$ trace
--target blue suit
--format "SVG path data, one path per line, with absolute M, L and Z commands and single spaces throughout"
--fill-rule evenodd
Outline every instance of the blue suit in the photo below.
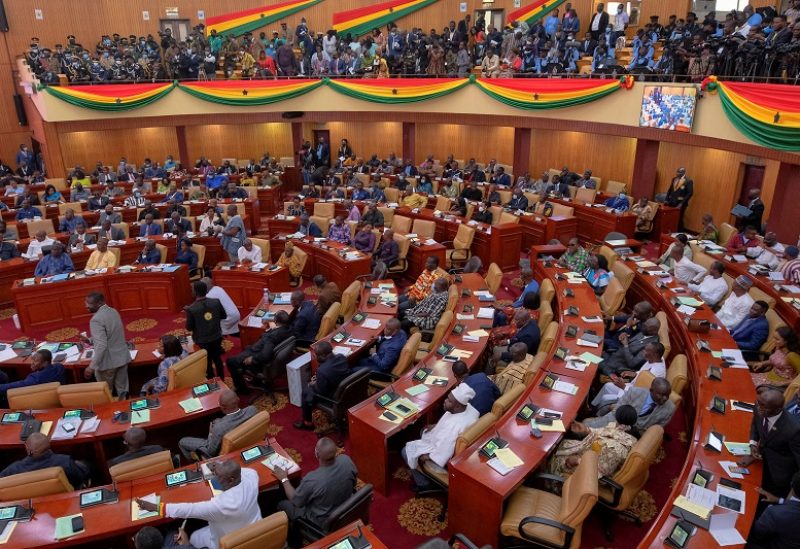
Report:
M 509 348 L 516 343 L 521 342 L 525 343 L 527 345 L 529 354 L 537 354 L 541 335 L 537 322 L 531 319 L 527 324 L 520 329 L 514 336 L 509 339 Z M 511 356 L 509 352 L 504 352 L 501 357 L 501 361 L 508 362 L 511 360 Z
M 322 231 L 315 223 L 310 221 L 308 225 L 304 227 L 301 224 L 298 228 L 298 232 L 308 236 L 317 238 L 322 236 Z
M 800 548 L 800 539 L 797 534 L 796 526 L 800 520 L 800 500 L 795 497 L 781 504 L 775 504 L 768 506 L 761 516 L 755 521 L 751 530 L 746 549 L 795 549 Z
M 306 342 L 313 342 L 319 329 L 321 320 L 321 316 L 315 304 L 309 301 L 304 301 L 297 310 L 292 324 L 293 334 L 298 340 Z
M 539 290 L 539 283 L 535 280 L 531 280 L 525 287 L 522 293 L 516 301 L 512 303 L 512 307 L 517 308 L 522 307 L 526 296 L 528 293 L 532 293 L 537 294 Z
M 407 341 L 407 334 L 402 330 L 400 330 L 388 339 L 381 336 L 377 344 L 375 353 L 367 358 L 362 359 L 359 365 L 361 367 L 367 367 L 374 371 L 385 373 L 389 373 L 396 365 L 403 347 Z
M 768 322 L 765 316 L 759 316 L 754 318 L 750 317 L 745 318 L 731 333 L 732 336 L 740 350 L 745 351 L 754 351 L 759 349 L 767 339 L 769 334 L 769 327 Z
M 475 396 L 469 403 L 478 411 L 480 415 L 484 415 L 490 411 L 495 401 L 501 394 L 499 388 L 490 380 L 486 374 L 480 372 L 467 377 L 464 382 L 475 391 Z
M 8 382 L 8 377 L 4 372 L 0 371 L 0 398 L 5 399 L 8 390 L 11 389 L 36 385 L 53 382 L 66 383 L 63 364 L 51 364 L 51 366 L 38 371 L 33 371 L 24 379 L 12 382 Z
M 145 223 L 141 223 L 139 227 L 139 236 L 141 237 L 158 235 L 162 234 L 162 230 L 161 226 L 155 223 L 150 224 L 149 226 Z

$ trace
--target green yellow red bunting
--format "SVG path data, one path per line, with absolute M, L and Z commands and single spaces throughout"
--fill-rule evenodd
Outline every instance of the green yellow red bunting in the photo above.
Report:
M 519 9 L 512 12 L 508 15 L 508 19 L 509 23 L 520 21 L 525 23 L 531 25 L 543 17 L 552 10 L 557 8 L 565 2 L 565 0 L 537 0 L 531 4 L 524 6 Z
M 383 27 L 389 23 L 400 19 L 414 12 L 434 4 L 437 0 L 392 0 L 387 2 L 337 13 L 333 14 L 333 27 L 338 33 L 341 38 L 349 34 L 356 37 L 369 33 L 374 29 Z
M 492 98 L 519 109 L 548 109 L 568 107 L 597 100 L 621 88 L 620 80 L 614 79 L 475 79 L 474 83 Z
M 247 32 L 251 32 L 259 28 L 277 21 L 287 16 L 311 7 L 324 0 L 289 0 L 278 4 L 234 12 L 217 16 L 208 17 L 205 22 L 207 35 L 210 35 L 212 30 L 223 36 L 227 35 L 240 36 Z
M 428 100 L 454 92 L 468 84 L 470 80 L 449 78 L 437 79 L 424 79 L 411 78 L 407 79 L 349 79 L 340 80 L 332 79 L 327 81 L 328 85 L 338 92 L 360 99 L 372 102 L 387 103 L 408 103 Z
M 324 80 L 233 80 L 205 82 L 179 83 L 180 89 L 194 96 L 207 101 L 222 104 L 242 106 L 271 104 L 300 96 L 324 84 Z
M 51 95 L 71 104 L 84 108 L 103 111 L 121 111 L 139 108 L 152 103 L 167 95 L 175 87 L 175 83 L 160 83 L 156 84 L 131 84 L 99 85 L 93 86 L 87 85 L 56 87 L 45 86 L 44 90 Z

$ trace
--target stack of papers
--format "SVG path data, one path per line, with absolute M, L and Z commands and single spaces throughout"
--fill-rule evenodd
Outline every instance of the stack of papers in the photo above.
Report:
M 6 521 L 4 527 L 0 533 L 0 545 L 7 543 L 11 536 L 18 522 L 19 521 Z
M 349 356 L 352 352 L 352 348 L 338 345 L 333 347 L 333 353 L 338 354 L 345 356 Z
M 494 317 L 495 309 L 491 307 L 480 307 L 477 314 L 477 318 L 482 319 L 493 319 Z
M 264 268 L 268 266 L 268 264 L 264 262 L 259 262 L 251 265 L 251 270 L 255 270 L 259 271 L 264 269 Z
M 743 442 L 733 442 L 725 441 L 724 444 L 726 448 L 731 455 L 738 456 L 749 456 L 751 451 L 749 443 Z
M 381 324 L 380 320 L 372 318 L 368 318 L 363 321 L 362 326 L 363 327 L 369 329 L 377 329 L 381 327 Z
M 680 304 L 685 305 L 696 308 L 702 306 L 704 302 L 693 297 L 679 296 L 677 299 Z
M 299 471 L 299 466 L 292 460 L 277 453 L 272 453 L 265 459 L 260 462 L 273 472 L 277 466 L 288 473 Z
M 721 349 L 722 356 L 727 362 L 731 363 L 731 367 L 736 368 L 747 368 L 747 364 L 740 349 Z
M 146 423 L 150 421 L 150 409 L 145 409 L 143 410 L 135 410 L 131 412 L 131 425 L 135 425 L 143 423 Z
M 250 316 L 248 317 L 247 326 L 249 327 L 258 328 L 262 328 L 263 326 L 263 322 L 262 318 L 254 317 L 256 316 Z
M 423 384 L 418 384 L 420 385 L 415 385 L 408 387 L 405 391 L 408 395 L 412 396 L 416 396 L 422 393 L 429 391 L 429 388 Z
M 562 420 L 560 419 L 554 419 L 551 425 L 546 425 L 536 422 L 534 418 L 531 421 L 531 427 L 536 427 L 542 432 L 566 432 L 566 429 Z
M 643 261 L 637 261 L 636 263 L 637 267 L 644 268 L 657 267 L 657 264 L 651 261 L 645 260 Z
M 83 434 L 92 433 L 96 432 L 100 424 L 100 418 L 96 416 L 92 417 L 83 421 L 80 429 L 80 433 Z
M 684 314 L 688 316 L 692 316 L 696 311 L 697 310 L 693 307 L 688 305 L 680 305 L 677 309 L 678 312 Z
M 202 410 L 203 406 L 199 398 L 194 398 L 190 398 L 183 401 L 179 402 L 179 404 L 183 409 L 186 414 Z
M 141 509 L 135 499 L 131 499 L 131 520 L 135 521 L 157 516 L 158 516 L 158 511 L 146 511 Z M 154 493 L 152 493 L 140 498 L 144 501 L 150 503 L 157 505 L 160 503 L 160 497 Z
M 77 436 L 81 423 L 81 418 L 63 418 L 63 417 L 59 419 L 58 418 L 54 432 L 52 436 L 52 440 L 64 440 L 71 439 Z M 64 426 L 71 426 L 71 430 L 66 430 Z
M 476 319 L 474 314 L 465 314 L 457 313 L 456 316 L 457 320 L 472 320 Z
M 572 395 L 576 394 L 578 389 L 577 385 L 567 382 L 559 380 L 556 380 L 552 388 L 556 391 Z
M 735 527 L 737 516 L 735 513 L 712 514 L 710 522 L 709 532 L 715 540 L 719 546 L 739 545 L 747 543 Z
M 16 352 L 12 349 L 10 345 L 6 344 L 5 348 L 0 351 L 0 363 L 11 359 L 17 358 Z

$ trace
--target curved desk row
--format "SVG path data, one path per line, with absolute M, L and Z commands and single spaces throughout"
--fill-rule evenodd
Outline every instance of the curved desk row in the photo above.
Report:
M 596 296 L 590 286 L 584 281 L 579 284 L 572 284 L 556 278 L 557 273 L 566 271 L 557 267 L 545 267 L 543 262 L 537 261 L 532 264 L 538 280 L 550 279 L 556 288 L 553 309 L 560 328 L 552 349 L 548 353 L 548 358 L 516 404 L 512 405 L 490 431 L 479 437 L 475 443 L 453 458 L 448 466 L 450 479 L 448 501 L 449 522 L 454 531 L 463 533 L 478 545 L 488 544 L 499 546 L 500 527 L 505 501 L 535 469 L 544 463 L 550 453 L 562 439 L 563 433 L 543 432 L 540 440 L 532 437 L 529 422 L 518 420 L 516 415 L 527 402 L 539 407 L 562 412 L 562 419 L 566 428 L 575 419 L 587 397 L 597 369 L 596 364 L 589 364 L 583 372 L 567 369 L 564 362 L 553 357 L 556 347 L 566 348 L 569 355 L 579 355 L 587 351 L 599 355 L 601 350 L 579 346 L 576 338 L 568 338 L 565 331 L 569 325 L 577 326 L 580 334 L 592 329 L 603 338 L 603 323 L 587 323 L 581 318 L 602 315 Z M 487 464 L 488 459 L 479 453 L 480 448 L 497 433 L 509 443 L 508 447 L 524 462 L 503 477 Z M 577 386 L 577 393 L 572 395 L 543 388 L 540 383 L 550 372 L 561 379 Z M 579 316 L 567 316 L 564 309 L 570 306 L 579 307 Z M 564 291 L 569 288 L 573 291 L 575 297 L 565 297 Z
M 212 498 L 212 492 L 208 481 L 203 481 L 165 488 L 165 476 L 161 474 L 140 479 L 116 483 L 118 498 L 117 503 L 103 504 L 81 509 L 79 503 L 79 491 L 37 498 L 32 501 L 35 512 L 32 521 L 18 523 L 9 540 L 9 547 L 30 548 L 34 547 L 41 548 L 82 545 L 92 543 L 102 543 L 106 546 L 125 547 L 130 545 L 130 537 L 144 526 L 157 526 L 175 520 L 167 518 L 157 517 L 133 521 L 132 516 L 132 500 L 156 493 L 164 503 L 204 502 Z M 232 460 L 257 472 L 259 477 L 259 490 L 263 492 L 277 488 L 280 484 L 269 468 L 257 461 L 245 466 L 238 451 L 214 460 L 225 459 Z M 57 518 L 82 513 L 86 530 L 64 540 L 54 540 L 55 522 Z M 288 453 L 273 439 L 268 442 L 281 456 L 291 459 Z M 28 500 L 15 502 L 27 508 Z M 196 466 L 186 466 L 179 470 L 194 470 Z M 290 478 L 300 478 L 299 468 Z M 112 490 L 113 485 L 106 485 L 105 489 Z
M 705 340 L 713 351 L 737 348 L 729 332 L 723 328 L 713 329 L 706 335 L 689 332 L 684 317 L 670 301 L 678 295 L 670 289 L 679 285 L 671 281 L 666 288 L 659 288 L 656 283 L 658 277 L 638 272 L 634 261 L 627 261 L 628 266 L 636 273 L 628 295 L 628 303 L 645 299 L 667 315 L 673 352 L 686 354 L 688 360 L 690 381 L 684 393 L 684 406 L 690 426 L 689 433 L 689 451 L 683 468 L 663 508 L 639 546 L 643 548 L 663 545 L 678 519 L 670 514 L 673 499 L 685 492 L 699 466 L 714 474 L 714 480 L 707 487 L 715 491 L 718 479 L 727 476 L 727 472 L 719 465 L 719 461 L 737 461 L 737 457 L 730 454 L 724 447 L 721 454 L 706 448 L 705 444 L 711 431 L 724 435 L 726 441 L 747 443 L 750 439 L 750 428 L 753 414 L 728 408 L 724 416 L 710 411 L 710 403 L 715 395 L 725 399 L 754 403 L 756 394 L 750 373 L 746 368 L 724 368 L 721 381 L 710 380 L 707 375 L 708 366 L 720 366 L 721 359 L 713 357 L 712 353 L 698 350 L 697 340 Z M 737 516 L 736 528 L 745 538 L 749 532 L 759 499 L 756 489 L 760 484 L 762 473 L 761 462 L 757 461 L 748 467 L 752 473 L 740 481 L 746 494 L 745 513 Z M 696 548 L 715 546 L 716 542 L 706 529 L 698 528 L 685 547 Z M 708 305 L 703 305 L 690 318 L 704 320 L 722 326 Z M 714 513 L 729 512 L 716 506 Z

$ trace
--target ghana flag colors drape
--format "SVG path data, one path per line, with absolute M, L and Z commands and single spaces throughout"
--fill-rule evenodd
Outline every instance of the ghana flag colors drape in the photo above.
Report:
M 338 92 L 363 100 L 373 102 L 398 104 L 423 101 L 443 96 L 458 90 L 469 83 L 468 79 L 448 78 L 435 79 L 415 78 L 407 79 L 391 79 L 327 80 L 327 84 Z
M 194 96 L 206 101 L 222 104 L 241 106 L 269 104 L 286 100 L 300 96 L 324 84 L 323 80 L 229 80 L 225 81 L 187 83 L 177 84 L 181 89 Z
M 723 110 L 733 125 L 742 133 L 762 146 L 788 151 L 800 151 L 800 91 L 797 86 L 776 84 L 763 84 L 728 82 L 717 82 L 719 94 Z
M 587 79 L 476 79 L 475 84 L 491 97 L 513 107 L 521 109 L 548 109 L 568 107 L 597 100 L 621 88 L 620 80 L 614 79 Z
M 517 21 L 521 21 L 531 25 L 543 17 L 552 10 L 563 4 L 566 0 L 536 0 L 535 2 L 512 12 L 508 16 L 509 24 Z
M 313 6 L 324 0 L 289 0 L 274 5 L 266 6 L 210 17 L 205 20 L 206 28 L 206 34 L 210 35 L 212 30 L 216 30 L 219 35 L 228 35 L 239 36 L 252 31 L 295 13 Z
M 49 86 L 44 88 L 48 94 L 79 107 L 103 111 L 122 111 L 142 107 L 160 99 L 172 91 L 175 86 L 175 83 L 158 83 L 156 84 L 121 84 L 102 86 L 73 86 L 63 87 Z
M 380 28 L 391 22 L 399 19 L 437 2 L 439 0 L 393 0 L 383 3 L 347 11 L 334 13 L 333 18 L 333 27 L 341 38 L 345 37 L 348 33 L 355 37 L 369 33 L 375 28 Z M 454 2 L 456 0 L 446 0 Z

